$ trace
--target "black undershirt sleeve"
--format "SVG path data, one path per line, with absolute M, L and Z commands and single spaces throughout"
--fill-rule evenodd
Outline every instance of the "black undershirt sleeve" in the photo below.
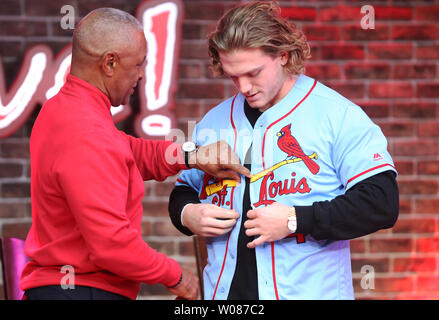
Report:
M 399 194 L 396 179 L 396 174 L 392 171 L 385 171 L 364 180 L 358 183 L 351 188 L 343 195 L 338 196 L 330 201 L 324 201 L 316 202 L 309 206 L 296 206 L 297 226 L 297 233 L 309 234 L 317 240 L 329 239 L 332 240 L 341 240 L 357 238 L 377 231 L 381 229 L 391 228 L 395 223 L 398 217 L 399 207 Z
M 200 203 L 198 192 L 189 186 L 180 186 L 175 186 L 171 193 L 168 207 L 169 212 L 171 221 L 176 228 L 185 235 L 192 236 L 193 232 L 184 226 L 181 221 L 181 214 L 183 209 L 185 205 L 192 203 Z

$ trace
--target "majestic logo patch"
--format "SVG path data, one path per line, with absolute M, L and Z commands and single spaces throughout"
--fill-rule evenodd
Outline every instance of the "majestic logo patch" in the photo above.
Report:
M 379 153 L 375 153 L 373 159 L 374 161 L 378 161 L 383 159 L 383 158 Z

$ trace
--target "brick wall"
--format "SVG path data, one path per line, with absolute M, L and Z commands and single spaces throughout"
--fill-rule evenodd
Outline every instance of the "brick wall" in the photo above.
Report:
M 351 241 L 352 264 L 356 297 L 364 299 L 386 299 L 405 298 L 424 299 L 439 298 L 439 156 L 439 62 L 439 1 L 313 1 L 282 1 L 284 13 L 305 30 L 312 47 L 312 60 L 308 65 L 307 74 L 330 86 L 363 107 L 367 113 L 383 130 L 389 141 L 389 148 L 399 172 L 398 182 L 400 190 L 400 217 L 393 230 L 385 230 Z M 189 120 L 197 120 L 214 105 L 236 92 L 229 80 L 213 78 L 208 68 L 205 37 L 222 13 L 238 1 L 192 1 L 184 0 L 183 38 L 179 66 L 176 111 L 179 127 L 187 133 Z M 8 86 L 12 83 L 21 63 L 25 50 L 39 43 L 48 44 L 56 54 L 71 40 L 71 32 L 60 28 L 60 8 L 66 4 L 73 5 L 79 18 L 96 7 L 110 6 L 122 9 L 134 14 L 141 0 L 48 0 L 44 1 L 24 0 L 1 0 L 0 5 L 0 53 Z M 39 106 L 25 124 L 9 137 L 0 139 L 0 235 L 24 238 L 31 223 L 30 191 L 29 140 L 30 132 Z M 169 222 L 167 212 L 167 199 L 176 178 L 170 178 L 163 183 L 147 182 L 142 230 L 146 241 L 152 246 L 195 270 L 192 241 L 175 230 Z M 372 5 L 375 10 L 375 29 L 361 29 L 360 24 L 363 15 L 360 11 L 362 5 Z M 169 298 L 163 286 L 142 286 L 142 298 Z M 362 289 L 361 282 L 368 265 L 373 267 L 375 278 L 373 289 Z M 117 125 L 131 134 L 132 117 Z

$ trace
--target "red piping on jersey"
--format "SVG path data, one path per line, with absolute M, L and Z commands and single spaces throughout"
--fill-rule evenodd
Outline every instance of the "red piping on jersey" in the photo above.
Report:
M 272 273 L 274 286 L 275 292 L 276 300 L 279 300 L 278 292 L 277 287 L 276 277 L 275 268 L 275 263 L 274 246 L 274 242 L 271 242 L 271 246 L 272 264 Z
M 229 233 L 229 235 L 227 239 L 225 253 L 222 266 L 217 282 L 212 299 L 213 301 L 215 298 L 215 297 L 220 280 L 224 269 L 227 255 L 228 247 L 230 236 L 231 233 Z
M 346 190 L 347 186 L 349 183 L 362 175 L 363 175 L 371 171 L 387 166 L 389 166 L 395 169 L 396 171 L 396 169 L 393 165 L 389 164 L 384 164 L 377 166 L 364 171 L 356 175 L 347 181 L 347 183 L 345 187 Z
M 291 109 L 288 113 L 283 116 L 269 125 L 266 130 L 263 137 L 262 152 L 262 162 L 264 170 L 266 170 L 265 165 L 264 155 L 265 143 L 266 134 L 271 127 L 291 114 L 301 103 L 307 99 L 307 98 L 311 93 L 315 87 L 318 81 L 314 80 L 314 82 L 311 88 L 308 92 L 302 99 L 302 100 L 297 103 L 295 107 Z M 272 271 L 274 287 L 275 291 L 276 299 L 279 300 L 277 285 L 276 279 L 275 266 L 275 265 L 274 242 L 271 242 L 272 265 Z
M 176 181 L 181 183 L 184 184 L 188 185 L 188 183 L 184 181 L 179 178 L 178 177 Z
M 230 119 L 231 123 L 232 126 L 234 131 L 235 137 L 233 149 L 234 153 L 236 149 L 237 136 L 237 132 L 236 127 L 233 120 L 233 115 L 234 103 L 237 96 L 236 94 L 235 97 L 233 99 L 231 107 Z
M 214 300 L 216 295 L 217 290 L 222 274 L 224 270 L 227 254 L 228 250 L 228 246 L 230 238 L 231 232 L 230 232 L 227 239 L 224 257 L 223 259 L 223 263 L 221 269 L 217 282 L 213 295 L 212 300 Z M 236 127 L 233 120 L 233 113 L 234 103 L 237 96 L 236 94 L 232 102 L 231 109 L 230 118 L 231 124 L 233 128 L 235 137 L 234 142 L 233 150 L 235 153 L 236 149 L 237 137 L 237 132 Z M 235 187 L 232 187 L 231 196 L 231 204 L 230 209 L 233 209 L 233 200 Z

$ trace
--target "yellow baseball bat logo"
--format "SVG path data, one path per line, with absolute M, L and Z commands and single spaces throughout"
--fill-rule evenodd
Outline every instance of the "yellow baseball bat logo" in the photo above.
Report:
M 262 178 L 270 172 L 275 170 L 287 164 L 303 161 L 301 158 L 293 158 L 295 159 L 285 160 L 276 164 L 269 168 L 258 173 L 254 174 L 250 180 L 250 184 Z M 234 180 L 230 180 L 226 179 L 219 182 L 211 184 L 205 187 L 207 196 L 209 196 L 223 189 L 224 186 L 231 187 L 235 187 L 238 183 Z M 308 156 L 308 157 L 312 159 L 317 159 L 317 155 L 318 154 L 314 153 Z

